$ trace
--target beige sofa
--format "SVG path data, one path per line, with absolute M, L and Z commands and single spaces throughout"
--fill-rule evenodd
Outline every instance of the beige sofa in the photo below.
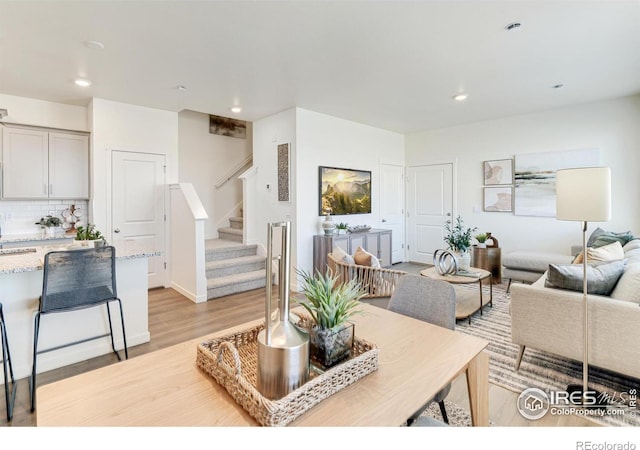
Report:
M 640 295 L 640 239 L 634 239 L 623 247 L 625 258 L 627 262 L 624 270 L 610 296 L 588 295 L 589 313 L 589 364 L 640 379 Z M 510 310 L 512 322 L 512 341 L 520 346 L 520 352 L 516 366 L 517 370 L 527 346 L 580 361 L 583 359 L 583 296 L 581 292 L 545 287 L 546 273 L 540 279 L 531 285 L 515 284 L 511 286 L 511 301 Z

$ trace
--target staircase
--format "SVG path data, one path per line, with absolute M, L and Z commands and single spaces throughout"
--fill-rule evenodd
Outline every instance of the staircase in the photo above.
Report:
M 207 283 L 207 300 L 265 287 L 266 267 L 266 258 L 257 254 L 257 245 L 248 245 L 242 244 L 242 231 L 243 225 L 242 218 L 230 218 L 230 227 L 219 228 L 219 239 L 207 240 L 205 244 L 206 271 Z
M 229 227 L 218 228 L 218 233 L 219 239 L 236 242 L 242 243 L 243 239 L 243 217 L 238 217 L 229 219 L 230 225 Z

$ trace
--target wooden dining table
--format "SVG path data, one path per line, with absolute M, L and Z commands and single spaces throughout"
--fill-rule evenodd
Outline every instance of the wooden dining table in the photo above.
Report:
M 363 313 L 354 319 L 356 336 L 374 344 L 379 348 L 378 369 L 318 403 L 292 422 L 288 426 L 400 426 L 438 392 L 462 373 L 466 374 L 472 421 L 475 426 L 488 426 L 488 355 L 485 349 L 487 342 L 478 338 L 436 326 L 374 306 L 363 304 Z M 196 365 L 197 345 L 201 342 L 258 325 L 263 320 L 258 320 L 169 347 L 46 385 L 37 388 L 37 426 L 95 426 L 102 427 L 117 426 L 156 427 L 190 426 L 258 426 L 257 422 L 210 376 Z

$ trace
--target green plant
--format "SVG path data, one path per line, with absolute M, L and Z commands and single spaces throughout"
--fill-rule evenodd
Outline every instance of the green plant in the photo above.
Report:
M 470 228 L 464 228 L 463 219 L 458 215 L 455 220 L 455 225 L 452 220 L 448 220 L 445 224 L 445 229 L 446 235 L 444 240 L 448 245 L 451 250 L 465 253 L 471 246 L 472 233 L 476 231 L 478 227 Z
M 324 275 L 318 272 L 314 276 L 303 270 L 295 270 L 302 279 L 302 291 L 308 301 L 299 301 L 302 307 L 310 314 L 312 319 L 320 329 L 330 329 L 342 325 L 354 315 L 362 312 L 360 308 L 361 305 L 359 301 L 366 293 L 361 284 L 354 280 L 344 283 L 339 282 L 339 276 L 332 274 L 330 270 Z
M 80 226 L 77 227 L 76 238 L 78 240 L 96 240 L 104 238 L 100 231 L 96 230 L 95 225 L 88 223 L 86 227 Z
M 475 236 L 475 238 L 480 244 L 485 243 L 488 237 L 486 233 L 480 233 Z
M 50 215 L 47 215 L 47 216 L 40 219 L 41 220 L 35 223 L 35 224 L 40 226 L 44 228 L 45 227 L 49 228 L 50 227 L 55 227 L 60 226 L 62 222 L 60 218 L 54 217 Z
M 340 223 L 336 225 L 336 228 L 340 230 L 347 230 L 348 228 L 348 224 L 343 222 L 340 222 Z

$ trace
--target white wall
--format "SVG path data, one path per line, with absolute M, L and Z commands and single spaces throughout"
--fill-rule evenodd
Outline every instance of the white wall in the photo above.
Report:
M 229 227 L 228 217 L 239 217 L 239 206 L 242 202 L 242 182 L 236 177 L 219 188 L 214 187 L 217 182 L 252 153 L 252 134 L 251 123 L 247 123 L 247 138 L 243 139 L 213 134 L 209 133 L 209 115 L 187 110 L 178 113 L 179 151 L 179 182 L 187 182 L 193 185 L 209 216 L 205 226 L 205 239 L 217 238 L 217 229 L 221 227 Z
M 313 270 L 313 235 L 323 232 L 320 225 L 322 218 L 319 214 L 318 166 L 340 167 L 372 171 L 373 188 L 372 213 L 363 215 L 336 216 L 334 220 L 347 222 L 351 225 L 367 224 L 377 226 L 380 220 L 380 203 L 376 185 L 379 181 L 379 163 L 404 164 L 404 135 L 298 108 L 294 108 L 258 121 L 254 122 L 254 164 L 257 168 L 257 193 L 260 213 L 251 221 L 258 233 L 255 240 L 266 245 L 266 223 L 284 220 L 293 220 L 291 266 L 309 271 Z M 277 202 L 277 144 L 292 143 L 291 159 L 290 202 Z
M 87 112 L 87 107 L 70 105 L 3 94 L 0 94 L 0 108 L 8 110 L 8 115 L 3 118 L 1 122 L 14 123 L 71 130 L 84 131 L 89 131 Z
M 291 263 L 295 268 L 296 260 L 296 246 L 295 242 L 296 218 L 296 172 L 295 168 L 296 154 L 296 109 L 293 108 L 253 122 L 253 168 L 249 184 L 254 191 L 247 193 L 253 197 L 250 201 L 254 211 L 247 211 L 246 235 L 245 239 L 248 244 L 260 244 L 266 247 L 267 239 L 267 223 L 286 221 L 292 221 L 291 240 Z M 289 143 L 291 157 L 290 202 L 278 202 L 277 181 L 277 145 Z M 279 254 L 278 250 L 280 241 L 274 241 L 274 255 Z
M 178 181 L 178 113 L 94 98 L 89 106 L 89 114 L 91 130 L 92 190 L 92 221 L 109 236 L 111 232 L 111 225 L 108 220 L 110 213 L 109 195 L 108 188 L 110 184 L 110 152 L 114 150 L 161 154 L 166 156 L 167 173 L 166 181 L 169 185 Z
M 321 222 L 323 218 L 319 214 L 319 191 L 318 166 L 337 167 L 372 171 L 372 214 L 334 216 L 334 222 L 346 222 L 350 225 L 367 225 L 378 227 L 380 223 L 380 198 L 379 187 L 381 163 L 404 165 L 404 136 L 401 134 L 298 108 L 297 121 L 297 190 L 296 194 L 298 206 L 296 229 L 298 267 L 309 271 L 313 269 L 313 235 L 322 233 Z
M 500 213 L 482 212 L 482 163 L 486 160 L 511 158 L 519 154 L 589 148 L 600 148 L 601 165 L 612 167 L 612 218 L 610 222 L 589 224 L 589 233 L 598 226 L 611 231 L 631 231 L 640 235 L 640 184 L 637 177 L 640 172 L 640 95 L 618 99 L 575 106 L 534 114 L 525 115 L 406 135 L 406 166 L 412 166 L 457 159 L 457 213 L 462 215 L 467 225 L 476 226 L 482 231 L 490 231 L 498 238 L 503 251 L 519 249 L 533 249 L 568 252 L 572 244 L 581 244 L 580 224 L 573 222 L 564 222 L 551 218 L 516 216 L 512 213 Z

